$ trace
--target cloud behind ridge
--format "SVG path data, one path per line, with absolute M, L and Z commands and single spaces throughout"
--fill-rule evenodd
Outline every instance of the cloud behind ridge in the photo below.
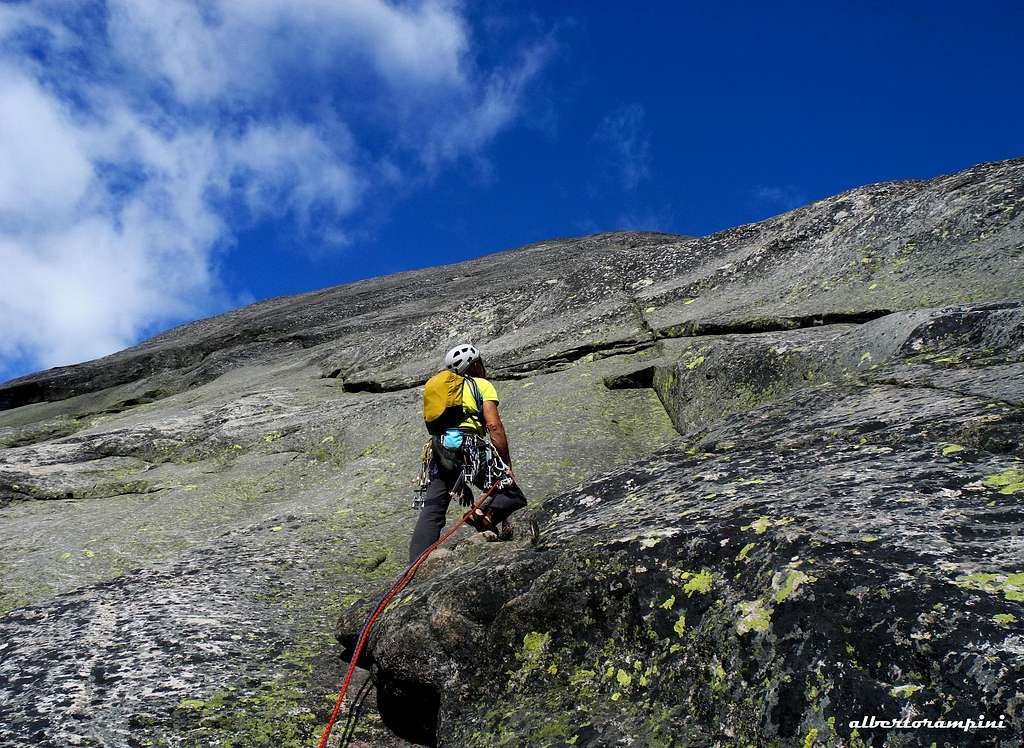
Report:
M 542 68 L 551 49 L 545 43 L 521 49 L 495 70 L 481 70 L 475 62 L 473 35 L 458 6 L 438 0 L 400 4 L 376 0 L 311 0 L 301 3 L 237 0 L 208 3 L 113 0 L 79 4 L 48 2 L 0 6 L 0 250 L 8 291 L 0 297 L 0 373 L 15 360 L 43 367 L 73 363 L 119 350 L 161 327 L 235 305 L 242 299 L 227 292 L 218 275 L 218 262 L 242 229 L 264 219 L 286 221 L 321 245 L 344 247 L 367 199 L 389 185 L 422 185 L 453 161 L 478 158 L 491 141 L 518 118 L 526 86 Z

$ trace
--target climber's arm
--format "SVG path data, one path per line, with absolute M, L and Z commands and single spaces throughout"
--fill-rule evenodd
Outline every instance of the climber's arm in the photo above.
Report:
M 486 428 L 490 436 L 491 441 L 498 453 L 507 464 L 511 467 L 511 461 L 507 436 L 498 411 L 497 403 L 493 401 L 483 401 L 483 414 Z

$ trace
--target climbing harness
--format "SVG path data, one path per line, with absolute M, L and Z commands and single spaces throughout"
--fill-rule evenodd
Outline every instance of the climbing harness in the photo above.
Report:
M 430 482 L 442 470 L 450 472 L 458 470 L 458 474 L 449 492 L 451 498 L 466 507 L 472 503 L 472 494 L 468 486 L 473 485 L 484 491 L 497 483 L 501 489 L 510 487 L 514 481 L 511 477 L 511 470 L 488 439 L 453 428 L 427 442 L 423 450 L 417 488 L 414 493 L 413 508 L 419 511 L 425 504 L 425 493 Z
M 445 542 L 482 507 L 494 491 L 504 484 L 504 480 L 492 483 L 479 499 L 453 526 L 426 549 L 409 565 L 395 584 L 380 600 L 360 631 L 341 689 L 319 744 L 318 748 L 325 748 L 330 737 L 330 733 L 343 705 L 343 701 L 356 668 L 359 657 L 366 643 L 373 625 L 397 594 L 411 581 L 419 567 L 433 551 Z M 508 480 L 514 483 L 514 477 L 508 469 Z

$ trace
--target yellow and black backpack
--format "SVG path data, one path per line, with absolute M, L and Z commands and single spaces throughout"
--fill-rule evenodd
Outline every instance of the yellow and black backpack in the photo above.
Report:
M 464 377 L 449 370 L 444 370 L 430 378 L 424 386 L 423 404 L 424 420 L 429 433 L 433 435 L 443 434 L 448 428 L 456 428 L 469 417 L 474 417 L 480 420 L 483 414 L 482 399 L 478 386 L 472 377 Z M 463 406 L 463 391 L 466 386 L 470 386 L 477 408 L 476 414 L 469 411 Z

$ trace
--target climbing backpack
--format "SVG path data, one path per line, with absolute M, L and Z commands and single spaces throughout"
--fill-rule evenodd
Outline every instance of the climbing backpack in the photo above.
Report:
M 428 432 L 433 435 L 440 435 L 450 428 L 456 428 L 469 417 L 482 418 L 483 408 L 482 398 L 477 385 L 472 377 L 464 377 L 449 370 L 444 370 L 430 378 L 424 386 L 423 405 L 424 419 Z M 463 391 L 466 386 L 470 387 L 477 409 L 476 413 L 469 412 L 463 405 Z

